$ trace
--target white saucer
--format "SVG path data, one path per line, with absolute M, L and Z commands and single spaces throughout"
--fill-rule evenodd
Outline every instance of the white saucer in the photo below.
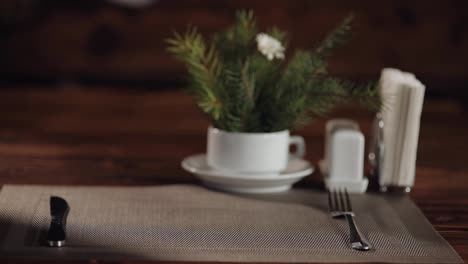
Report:
M 206 185 L 213 188 L 229 192 L 244 193 L 269 193 L 286 191 L 290 189 L 292 185 L 313 172 L 314 169 L 309 162 L 298 158 L 291 157 L 289 161 L 286 169 L 277 175 L 263 175 L 245 174 L 233 172 L 220 171 L 210 167 L 207 164 L 205 154 L 197 154 L 184 159 L 181 164 L 185 170 L 192 173 Z

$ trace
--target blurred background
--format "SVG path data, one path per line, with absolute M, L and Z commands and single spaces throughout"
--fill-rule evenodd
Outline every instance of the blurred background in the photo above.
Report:
M 260 28 L 275 25 L 291 33 L 291 48 L 312 48 L 347 14 L 352 11 L 357 15 L 352 38 L 348 44 L 336 51 L 330 62 L 330 72 L 338 76 L 358 80 L 378 79 L 383 67 L 396 67 L 413 73 L 426 84 L 428 97 L 451 97 L 464 102 L 468 101 L 468 1 L 464 0 L 435 0 L 377 1 L 373 0 L 351 1 L 328 0 L 324 1 L 300 0 L 289 1 L 279 0 L 121 0 L 1 0 L 0 6 L 0 85 L 4 89 L 20 89 L 25 87 L 60 86 L 64 84 L 75 83 L 89 87 L 103 87 L 141 89 L 177 89 L 184 85 L 184 66 L 173 60 L 165 50 L 164 39 L 170 37 L 172 30 L 183 31 L 188 23 L 195 25 L 203 32 L 208 34 L 221 29 L 233 22 L 235 10 L 243 8 L 253 9 L 258 17 Z

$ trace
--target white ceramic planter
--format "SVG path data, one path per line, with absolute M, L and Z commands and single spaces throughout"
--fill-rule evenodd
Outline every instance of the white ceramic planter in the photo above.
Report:
M 207 162 L 209 166 L 218 170 L 229 171 L 244 173 L 266 174 L 279 173 L 286 168 L 289 159 L 289 155 L 294 155 L 300 158 L 304 157 L 305 149 L 305 144 L 304 139 L 300 136 L 290 136 L 289 130 L 267 133 L 253 133 L 231 132 L 224 131 L 216 128 L 211 127 L 208 129 L 207 146 Z M 291 145 L 295 145 L 295 151 L 291 154 L 289 150 Z

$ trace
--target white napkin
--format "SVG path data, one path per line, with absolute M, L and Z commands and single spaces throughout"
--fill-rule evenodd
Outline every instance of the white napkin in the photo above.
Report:
M 379 180 L 381 186 L 414 186 L 416 157 L 419 133 L 420 121 L 425 90 L 425 86 L 410 73 L 403 72 L 397 69 L 387 68 L 382 71 L 380 83 L 384 104 L 382 112 L 384 124 L 384 128 L 383 133 L 385 150 L 384 151 L 382 174 Z

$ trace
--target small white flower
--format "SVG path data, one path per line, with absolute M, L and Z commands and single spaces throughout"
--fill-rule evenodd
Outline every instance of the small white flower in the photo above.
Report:
M 282 45 L 281 42 L 265 33 L 259 33 L 256 37 L 257 43 L 257 47 L 260 52 L 267 57 L 270 61 L 275 58 L 280 59 L 284 59 L 285 55 L 284 54 L 285 49 Z

